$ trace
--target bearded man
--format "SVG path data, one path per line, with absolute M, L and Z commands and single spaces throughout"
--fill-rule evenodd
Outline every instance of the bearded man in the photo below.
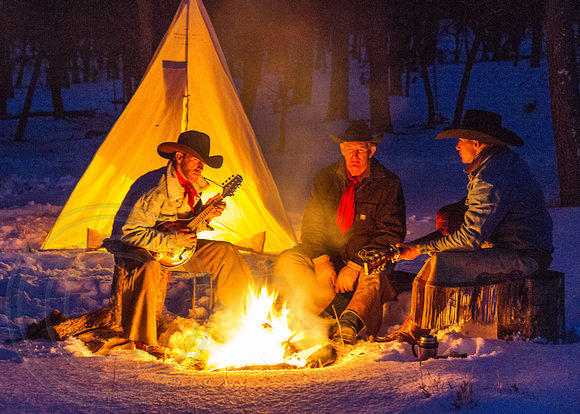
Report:
M 234 246 L 226 242 L 197 239 L 197 232 L 210 229 L 209 222 L 223 212 L 226 203 L 217 201 L 218 194 L 203 205 L 200 193 L 209 186 L 201 174 L 206 165 L 212 168 L 219 168 L 224 161 L 221 155 L 210 156 L 210 138 L 207 134 L 196 131 L 186 131 L 179 135 L 177 142 L 164 142 L 158 146 L 157 151 L 160 156 L 170 160 L 166 166 L 143 175 L 132 185 L 115 218 L 112 234 L 108 243 L 109 249 L 116 256 L 110 304 L 115 322 L 122 327 L 125 336 L 134 342 L 136 347 L 157 355 L 163 352 L 158 346 L 158 325 L 163 308 L 171 270 L 162 266 L 158 259 L 164 255 L 169 256 L 184 249 L 195 252 L 182 269 L 193 273 L 208 273 L 217 283 L 215 295 L 219 303 L 236 311 L 241 311 L 246 291 L 252 283 L 252 276 L 242 256 Z M 200 214 L 215 198 L 216 206 L 197 229 L 176 227 L 174 231 L 163 231 L 159 224 L 181 220 L 191 220 Z

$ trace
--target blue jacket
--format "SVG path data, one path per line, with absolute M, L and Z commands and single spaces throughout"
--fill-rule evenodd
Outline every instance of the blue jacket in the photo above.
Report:
M 483 247 L 485 241 L 496 247 L 520 250 L 552 252 L 552 220 L 546 208 L 542 191 L 539 184 L 533 176 L 529 168 L 519 155 L 506 146 L 494 146 L 483 150 L 465 170 L 469 175 L 467 202 L 468 208 L 460 229 L 454 233 L 437 240 L 426 241 L 420 244 L 421 251 L 425 253 L 453 250 L 473 250 Z

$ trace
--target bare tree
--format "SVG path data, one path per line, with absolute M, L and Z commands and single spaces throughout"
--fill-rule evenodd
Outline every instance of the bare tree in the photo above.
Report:
M 423 5 L 417 9 L 417 25 L 419 29 L 415 34 L 415 44 L 419 64 L 421 77 L 423 82 L 427 100 L 428 111 L 427 116 L 427 125 L 431 126 L 435 124 L 436 120 L 435 98 L 433 89 L 431 85 L 429 70 L 429 66 L 436 64 L 435 59 L 439 27 L 439 21 L 436 15 L 435 8 Z
M 389 94 L 388 52 L 387 45 L 388 40 L 387 33 L 387 5 L 382 0 L 372 0 L 364 3 L 364 7 L 366 14 L 364 26 L 365 36 L 365 41 L 370 70 L 369 80 L 370 112 L 370 122 L 371 128 L 374 133 L 393 132 L 393 127 L 390 109 Z
M 0 115 L 5 115 L 7 112 L 7 102 L 8 98 L 12 98 L 14 94 L 12 78 L 12 63 L 10 55 L 10 46 L 8 37 L 6 31 L 6 27 L 4 15 L 0 15 Z
M 531 6 L 531 17 L 532 39 L 530 63 L 530 67 L 539 68 L 540 66 L 540 61 L 542 54 L 543 26 L 544 11 L 542 5 L 542 0 L 533 0 Z
M 349 34 L 348 13 L 344 7 L 329 7 L 328 12 L 333 18 L 329 25 L 331 40 L 331 73 L 328 109 L 325 119 L 327 121 L 340 119 L 349 121 Z M 346 6 L 342 0 L 339 4 Z
M 463 112 L 464 104 L 472 68 L 481 44 L 481 40 L 482 36 L 480 31 L 476 29 L 474 40 L 470 49 L 467 55 L 463 74 L 460 86 L 456 103 L 453 121 L 453 126 L 458 127 L 460 123 Z
M 142 72 L 146 70 L 153 52 L 153 13 L 151 0 L 137 0 L 137 7 L 139 23 L 139 66 Z
M 314 47 L 315 39 L 314 20 L 315 22 L 317 0 L 296 0 L 292 2 L 293 7 L 292 12 L 292 19 L 299 22 L 298 26 L 295 30 L 293 67 L 292 104 L 303 104 L 310 105 L 312 100 L 312 93 L 314 69 Z M 310 10 L 310 13 L 303 13 L 304 10 Z
M 560 185 L 560 200 L 562 206 L 580 206 L 580 97 L 578 91 L 578 81 L 574 43 L 574 35 L 570 5 L 567 0 L 546 0 L 546 17 L 547 49 L 552 116 Z

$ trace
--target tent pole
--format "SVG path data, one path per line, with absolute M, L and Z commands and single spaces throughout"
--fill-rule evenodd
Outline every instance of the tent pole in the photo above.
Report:
M 191 0 L 187 0 L 186 15 L 186 21 L 185 44 L 185 92 L 184 90 L 185 95 L 184 99 L 185 99 L 184 109 L 185 113 L 185 120 L 184 124 L 185 126 L 184 131 L 189 130 L 189 100 L 188 77 L 188 50 L 189 34 L 190 2 Z

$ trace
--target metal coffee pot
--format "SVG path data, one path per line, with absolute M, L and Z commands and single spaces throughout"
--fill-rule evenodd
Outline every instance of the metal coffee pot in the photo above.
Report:
M 413 354 L 417 357 L 419 361 L 423 361 L 437 356 L 438 344 L 437 338 L 431 335 L 425 335 L 420 338 L 419 342 L 412 345 L 412 350 Z M 417 346 L 418 350 L 415 350 L 415 346 Z

